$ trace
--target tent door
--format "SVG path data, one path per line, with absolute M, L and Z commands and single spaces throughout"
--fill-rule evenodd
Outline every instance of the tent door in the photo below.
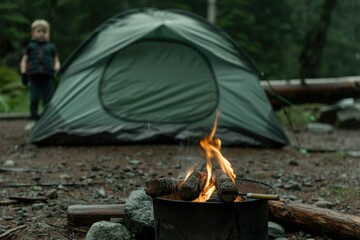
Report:
M 202 54 L 192 46 L 177 42 L 147 40 L 135 43 L 120 51 L 111 56 L 103 72 L 99 90 L 100 100 L 105 110 L 110 114 L 118 118 L 129 121 L 161 123 L 171 123 L 192 122 L 200 120 L 215 112 L 218 102 L 218 88 L 210 64 Z

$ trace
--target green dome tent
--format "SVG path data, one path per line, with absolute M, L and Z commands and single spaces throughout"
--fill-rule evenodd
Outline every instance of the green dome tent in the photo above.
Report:
M 259 82 L 258 70 L 244 52 L 238 48 L 231 38 L 218 28 L 197 15 L 180 10 L 136 9 L 119 14 L 99 26 L 74 52 L 65 63 L 62 69 L 60 82 L 55 94 L 31 133 L 30 142 L 39 145 L 75 145 L 118 144 L 139 142 L 170 141 L 189 141 L 198 140 L 208 135 L 213 127 L 217 112 L 219 112 L 217 137 L 221 138 L 224 145 L 269 146 L 283 146 L 289 143 L 287 138 Z

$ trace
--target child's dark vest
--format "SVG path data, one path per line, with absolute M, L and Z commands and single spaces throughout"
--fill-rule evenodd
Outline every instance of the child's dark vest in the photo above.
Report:
M 28 55 L 27 70 L 27 75 L 43 75 L 54 76 L 55 73 L 54 68 L 54 59 L 56 55 L 56 50 L 53 44 L 48 42 L 39 42 L 35 40 L 32 40 L 28 45 L 26 49 L 26 54 Z

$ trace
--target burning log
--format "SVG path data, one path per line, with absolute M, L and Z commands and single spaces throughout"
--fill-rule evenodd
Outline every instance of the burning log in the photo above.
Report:
M 179 190 L 179 195 L 181 199 L 187 201 L 191 201 L 199 197 L 200 194 L 206 182 L 207 174 L 199 171 L 194 171 L 189 177 L 183 184 Z
M 337 239 L 360 239 L 360 217 L 351 215 L 343 214 L 332 210 L 320 208 L 312 205 L 291 202 L 273 201 L 269 201 L 268 204 L 270 215 L 280 222 L 292 225 L 299 228 L 312 232 L 314 232 Z
M 238 195 L 238 190 L 234 182 L 232 182 L 228 175 L 223 171 L 220 169 L 215 169 L 212 174 L 212 181 L 216 184 L 216 188 L 219 195 L 223 202 L 233 202 L 236 198 Z
M 155 179 L 152 179 L 146 182 L 145 183 L 146 188 L 145 189 L 146 194 L 152 197 L 156 197 L 173 193 L 177 192 L 182 182 L 176 179 L 170 178 L 159 178 Z
M 178 192 L 180 197 L 182 200 L 191 201 L 199 197 L 199 195 L 203 189 L 205 185 L 207 176 L 206 169 L 206 163 L 202 161 L 198 163 L 198 164 L 190 175 L 184 182 L 180 188 Z

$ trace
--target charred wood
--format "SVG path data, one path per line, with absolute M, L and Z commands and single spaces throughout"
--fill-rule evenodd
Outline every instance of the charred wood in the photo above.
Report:
M 194 169 L 194 170 L 181 186 L 179 190 L 179 195 L 182 200 L 191 201 L 196 199 L 202 191 L 202 190 L 205 185 L 207 177 L 206 168 L 206 162 L 202 161 L 197 164 L 197 165 Z
M 212 181 L 215 183 L 217 191 L 222 201 L 227 202 L 233 202 L 236 198 L 238 195 L 238 190 L 234 182 L 232 182 L 230 178 L 228 176 L 223 170 L 219 169 L 215 169 L 212 174 Z
M 194 199 L 198 198 L 204 187 L 206 182 L 207 176 L 207 174 L 203 172 L 197 171 L 195 171 L 190 175 L 182 185 L 179 190 L 179 195 L 182 200 L 189 201 L 196 200 Z

